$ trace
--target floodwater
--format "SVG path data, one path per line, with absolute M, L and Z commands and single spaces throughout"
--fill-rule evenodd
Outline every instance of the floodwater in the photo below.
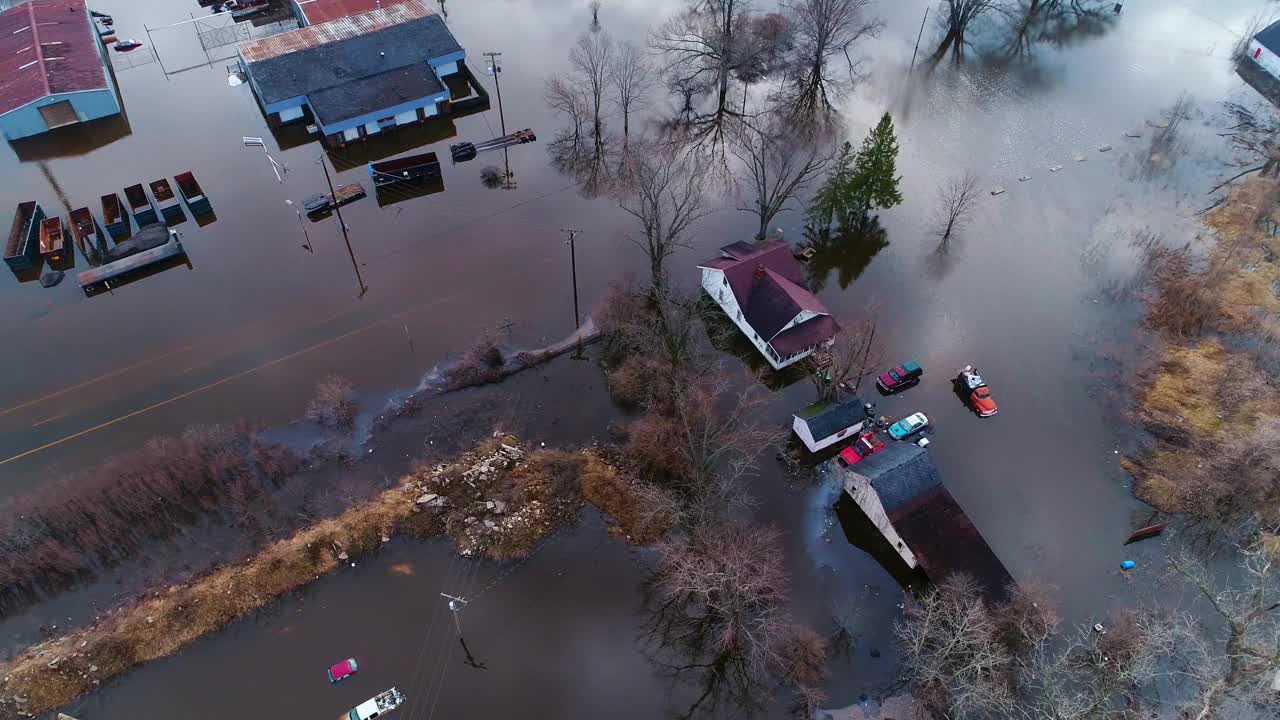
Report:
M 534 128 L 541 142 L 509 151 L 514 190 L 484 188 L 480 169 L 503 161 L 496 153 L 444 170 L 444 192 L 380 207 L 373 196 L 343 209 L 360 280 L 334 221 L 301 224 L 290 205 L 325 187 L 316 144 L 279 149 L 245 86 L 229 87 L 222 60 L 206 61 L 190 25 L 151 32 L 166 68 L 136 59 L 116 72 L 129 116 L 95 141 L 76 138 L 0 150 L 0 207 L 35 198 L 47 209 L 96 205 L 101 194 L 191 169 L 214 203 L 216 223 L 179 225 L 192 262 L 87 300 L 69 279 L 53 290 L 0 277 L 0 330 L 10 339 L 0 362 L 0 497 L 28 491 L 49 476 L 186 425 L 251 418 L 280 427 L 300 415 L 316 379 L 337 371 L 374 399 L 417 384 L 425 371 L 487 330 L 503 330 L 515 346 L 541 345 L 574 327 L 568 251 L 559 228 L 576 226 L 579 294 L 589 309 L 612 283 L 644 278 L 643 260 L 626 238 L 635 228 L 611 199 L 585 197 L 549 164 L 545 141 L 561 123 L 541 102 L 543 82 L 566 68 L 568 48 L 589 20 L 585 2 L 449 2 L 448 22 L 480 72 L 484 50 L 502 51 L 506 128 Z M 1130 392 L 1123 361 L 1141 341 L 1131 297 L 1116 294 L 1137 266 L 1129 238 L 1148 231 L 1177 244 L 1195 239 L 1194 217 L 1231 154 L 1215 132 L 1222 123 L 1221 99 L 1251 97 L 1226 61 L 1235 34 L 1264 3 L 1215 0 L 1133 2 L 1099 34 L 1040 45 L 1018 62 L 906 74 L 925 2 L 879 3 L 886 30 L 865 48 L 871 77 L 846 106 L 850 137 L 856 142 L 886 108 L 898 123 L 905 204 L 880 215 L 887 235 L 872 249 L 826 248 L 812 266 L 822 297 L 839 318 L 875 311 L 888 356 L 916 358 L 927 368 L 923 385 L 879 404 L 886 416 L 924 410 L 936 427 L 931 448 L 946 484 L 1014 575 L 1053 583 L 1068 619 L 1080 621 L 1133 599 L 1159 543 L 1121 549 L 1123 539 L 1146 511 L 1131 496 L 1116 453 L 1132 440 L 1118 412 Z M 94 718 L 330 717 L 393 683 L 412 695 L 405 717 L 476 715 L 657 717 L 689 694 L 660 677 L 643 652 L 640 586 L 652 558 L 609 539 L 590 517 L 514 572 L 454 561 L 441 543 L 403 543 L 163 662 L 144 667 L 77 704 L 73 713 Z M 889 625 L 902 593 L 875 561 L 849 544 L 829 513 L 832 491 L 789 483 L 768 463 L 755 484 L 760 519 L 783 527 L 799 617 L 827 630 L 838 615 L 854 629 L 856 649 L 833 663 L 832 705 L 848 704 L 892 678 Z M 486 404 L 512 403 L 530 437 L 565 443 L 602 437 L 612 410 L 594 364 L 565 359 L 476 394 Z M 974 217 L 942 255 L 932 234 L 938 183 L 967 170 L 1007 193 L 982 196 Z M 696 249 L 672 260 L 679 281 L 696 287 L 696 261 L 753 232 L 753 220 L 728 196 L 694 232 Z M 196 2 L 101 0 L 123 37 L 188 17 Z M 637 41 L 678 3 L 607 2 L 600 16 L 606 32 Z M 1001 406 L 998 417 L 980 421 L 963 407 L 944 378 L 967 362 L 981 368 Z M 464 665 L 437 593 L 453 590 L 476 599 L 461 616 L 469 647 L 486 671 Z M 394 478 L 422 444 L 408 435 L 375 443 L 375 471 Z M 1153 148 L 1154 128 L 1184 92 L 1193 107 L 1171 144 Z M 782 424 L 812 397 L 802 382 L 774 394 L 767 421 Z M 456 136 L 475 141 L 501 134 L 496 110 L 455 121 Z M 360 657 L 362 674 L 336 689 L 322 680 L 324 666 L 351 654 Z M 338 154 L 334 184 L 369 180 L 353 148 Z M 802 237 L 798 212 L 776 220 L 789 240 Z M 242 146 L 242 136 L 266 137 L 267 149 Z M 1139 570 L 1122 578 L 1118 565 L 1136 558 Z M 278 183 L 267 154 L 287 169 Z

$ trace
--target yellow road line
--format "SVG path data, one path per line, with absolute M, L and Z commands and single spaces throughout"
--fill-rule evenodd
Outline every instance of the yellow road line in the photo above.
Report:
M 422 308 L 447 301 L 463 294 L 457 293 L 421 305 L 415 306 L 355 329 L 207 384 L 179 394 L 153 404 L 15 455 L 0 461 L 0 466 L 19 460 L 168 405 L 197 394 L 236 380 L 258 371 L 328 346 L 362 333 Z

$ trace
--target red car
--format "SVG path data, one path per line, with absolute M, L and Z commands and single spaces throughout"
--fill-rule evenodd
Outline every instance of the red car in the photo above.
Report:
M 997 414 L 997 405 L 992 396 L 988 387 L 984 385 L 973 390 L 970 399 L 975 410 L 980 417 L 989 417 Z
M 859 436 L 853 444 L 840 452 L 839 456 L 841 463 L 845 466 L 851 466 L 872 455 L 884 449 L 885 445 L 873 432 L 866 432 Z
M 358 667 L 356 660 L 354 658 L 350 658 L 332 666 L 328 671 L 328 675 L 330 683 L 335 683 L 357 673 Z
M 877 377 L 877 386 L 884 392 L 890 394 L 895 393 L 913 386 L 919 382 L 924 370 L 916 361 L 908 360 Z

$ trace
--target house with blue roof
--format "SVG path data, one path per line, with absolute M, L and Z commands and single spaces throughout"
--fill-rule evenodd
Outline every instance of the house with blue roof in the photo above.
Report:
M 335 19 L 267 37 L 246 41 L 237 47 L 245 77 L 272 126 L 310 119 L 327 142 L 340 145 L 404 125 L 418 123 L 449 112 L 451 95 L 444 78 L 460 71 L 466 53 L 426 0 L 404 0 L 399 3 Z

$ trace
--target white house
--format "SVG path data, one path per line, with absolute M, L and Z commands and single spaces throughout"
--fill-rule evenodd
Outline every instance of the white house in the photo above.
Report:
M 1250 42 L 1248 52 L 1250 59 L 1275 80 L 1280 81 L 1280 21 L 1277 21 L 1255 35 Z
M 756 243 L 739 242 L 721 248 L 721 256 L 700 264 L 703 288 L 775 370 L 798 362 L 829 342 L 840 328 L 825 306 L 808 288 L 803 269 L 793 256 L 788 245 L 779 239 Z
M 854 438 L 861 432 L 867 417 L 866 411 L 862 400 L 856 398 L 846 403 L 816 403 L 807 407 L 797 414 L 793 415 L 793 430 L 811 453 L 820 451 L 836 443 Z

